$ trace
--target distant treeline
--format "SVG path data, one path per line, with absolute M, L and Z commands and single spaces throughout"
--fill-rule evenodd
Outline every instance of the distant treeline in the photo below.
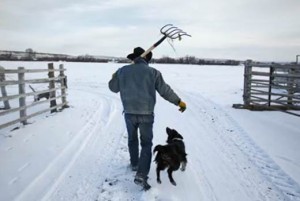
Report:
M 78 62 L 92 62 L 105 63 L 109 62 L 122 63 L 128 63 L 132 62 L 127 59 L 128 58 L 112 57 L 98 56 L 86 55 L 74 56 L 63 54 L 59 54 L 41 53 L 35 52 L 31 49 L 27 49 L 25 52 L 19 51 L 0 51 L 0 60 L 13 61 L 55 61 Z M 208 59 L 200 59 L 193 56 L 188 56 L 177 58 L 173 58 L 165 56 L 161 58 L 153 58 L 150 63 L 169 64 L 183 64 L 206 65 L 240 65 L 241 61 L 234 60 Z
M 186 64 L 205 65 L 240 65 L 242 61 L 232 60 L 214 59 L 200 59 L 193 56 L 184 56 L 186 57 L 181 57 L 176 59 L 169 57 L 164 57 L 157 59 L 153 59 L 154 64 L 155 63 L 170 64 Z
M 63 54 L 59 54 L 41 53 L 35 52 L 30 49 L 28 49 L 24 52 L 20 51 L 0 51 L 0 60 L 15 61 L 57 61 L 78 62 L 95 62 L 104 63 L 109 62 L 113 60 L 111 57 L 101 57 L 86 55 L 74 56 Z

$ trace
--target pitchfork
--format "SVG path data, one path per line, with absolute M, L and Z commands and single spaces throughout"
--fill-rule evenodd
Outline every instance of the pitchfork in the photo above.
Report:
M 160 31 L 162 35 L 163 33 L 163 37 L 159 40 L 142 54 L 141 57 L 144 57 L 155 48 L 159 45 L 167 38 L 173 39 L 171 40 L 177 39 L 181 40 L 182 35 L 183 36 L 187 36 L 191 37 L 192 36 L 188 34 L 180 29 L 176 27 L 171 24 L 167 24 L 161 28 Z

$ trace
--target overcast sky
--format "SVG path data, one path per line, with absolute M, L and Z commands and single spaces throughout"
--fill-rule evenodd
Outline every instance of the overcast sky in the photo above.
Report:
M 246 59 L 276 61 L 296 61 L 296 55 L 300 53 L 300 0 L 7 0 L 6 0 L 0 0 L 0 50 L 24 50 L 31 47 L 36 52 L 64 53 L 74 55 L 80 55 L 84 54 L 126 57 L 135 46 L 142 46 L 145 50 L 161 37 L 159 33 L 160 27 L 166 24 L 171 23 L 189 33 L 192 37 L 173 42 L 176 51 L 173 50 L 167 41 L 163 43 L 153 51 L 155 59 L 162 56 L 179 57 L 189 55 L 204 58 Z

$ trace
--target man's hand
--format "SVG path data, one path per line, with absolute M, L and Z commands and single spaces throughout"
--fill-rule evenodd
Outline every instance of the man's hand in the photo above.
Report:
M 186 103 L 182 101 L 180 101 L 178 105 L 180 107 L 179 110 L 179 111 L 184 112 L 186 109 Z

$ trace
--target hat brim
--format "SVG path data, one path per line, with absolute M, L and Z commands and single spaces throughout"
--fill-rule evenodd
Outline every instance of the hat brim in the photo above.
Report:
M 127 58 L 133 61 L 137 56 L 133 53 L 132 53 L 128 55 Z

